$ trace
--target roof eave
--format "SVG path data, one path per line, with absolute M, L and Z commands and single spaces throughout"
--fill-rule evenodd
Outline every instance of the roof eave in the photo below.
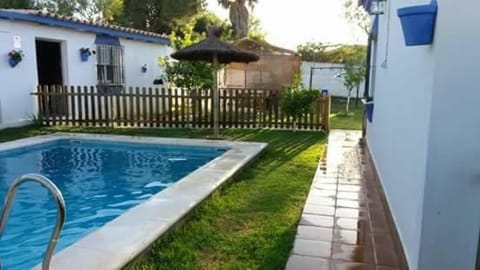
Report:
M 58 19 L 49 17 L 32 14 L 12 12 L 10 11 L 0 10 L 0 19 L 14 20 L 30 22 L 37 23 L 44 25 L 61 27 L 78 31 L 95 33 L 108 35 L 117 37 L 154 43 L 170 46 L 171 43 L 169 39 L 164 37 L 159 37 L 126 31 L 119 29 L 113 29 L 109 27 L 105 27 L 67 20 Z

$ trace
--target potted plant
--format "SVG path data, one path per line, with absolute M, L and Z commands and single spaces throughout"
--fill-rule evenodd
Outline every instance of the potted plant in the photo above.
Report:
M 88 61 L 89 57 L 93 54 L 95 54 L 95 52 L 94 50 L 90 50 L 90 48 L 82 48 L 84 47 L 80 48 L 80 57 L 82 62 L 84 62 Z
M 141 68 L 142 73 L 146 73 L 147 71 L 147 66 L 145 63 Z
M 20 63 L 23 59 L 24 55 L 22 50 L 12 50 L 8 53 L 9 59 L 9 65 L 13 68 Z
M 435 26 L 437 12 L 438 8 L 436 0 L 432 0 L 430 4 L 426 5 L 412 6 L 398 9 L 398 15 L 400 19 L 405 39 L 406 46 L 412 46 L 425 45 L 432 44 Z

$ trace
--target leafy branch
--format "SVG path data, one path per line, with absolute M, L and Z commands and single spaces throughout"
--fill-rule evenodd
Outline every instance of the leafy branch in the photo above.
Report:
M 350 22 L 355 24 L 361 29 L 368 35 L 369 35 L 370 31 L 370 16 L 363 8 L 358 5 L 358 1 L 356 0 L 345 0 L 344 5 L 344 14 L 346 19 Z

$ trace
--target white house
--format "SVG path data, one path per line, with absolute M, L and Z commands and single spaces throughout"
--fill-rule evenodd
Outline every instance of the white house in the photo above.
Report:
M 162 71 L 158 64 L 158 57 L 169 55 L 171 51 L 169 38 L 164 35 L 129 28 L 77 20 L 39 11 L 23 10 L 0 10 L 0 128 L 24 123 L 27 117 L 35 114 L 35 102 L 31 94 L 37 85 L 47 85 L 56 84 L 82 86 L 138 86 L 147 87 L 160 82 Z M 10 66 L 8 53 L 14 50 L 21 50 L 24 56 L 23 60 L 14 67 Z M 88 60 L 81 58 L 80 48 L 88 49 L 92 54 Z
M 411 270 L 479 270 L 480 189 L 480 88 L 479 84 L 480 42 L 480 1 L 476 0 L 385 0 L 363 0 L 366 9 L 385 6 L 384 14 L 376 15 L 373 31 L 376 37 L 371 44 L 371 64 L 368 90 L 365 94 L 374 101 L 372 120 L 366 124 L 366 142 L 385 192 Z M 432 29 L 434 34 L 432 42 L 427 41 Z M 436 11 L 436 22 L 431 23 Z

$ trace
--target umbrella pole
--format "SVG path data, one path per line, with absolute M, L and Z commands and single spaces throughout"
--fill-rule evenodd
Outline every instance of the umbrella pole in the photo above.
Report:
M 216 53 L 213 58 L 213 84 L 214 82 L 213 89 L 213 120 L 214 138 L 219 138 L 219 103 L 218 82 L 218 73 L 219 63 L 218 56 Z

